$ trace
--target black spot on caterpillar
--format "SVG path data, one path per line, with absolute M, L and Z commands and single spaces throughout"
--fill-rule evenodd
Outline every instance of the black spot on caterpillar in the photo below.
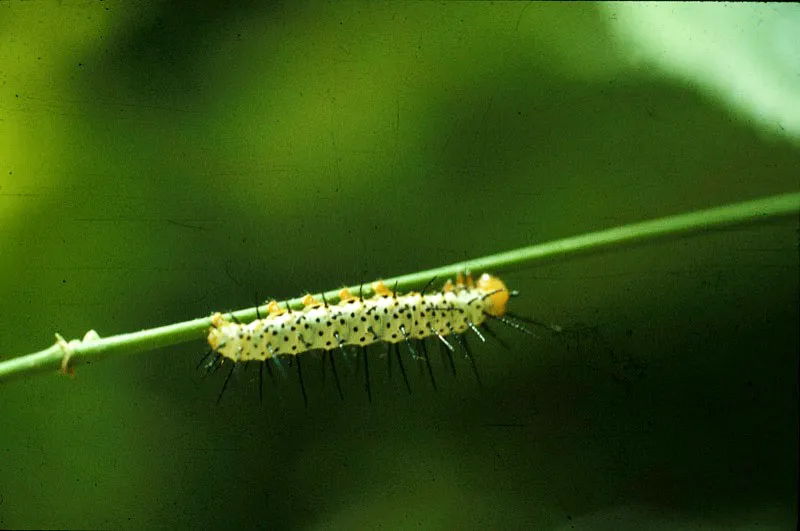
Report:
M 366 346 L 381 343 L 393 347 L 407 387 L 408 382 L 397 345 L 403 342 L 415 358 L 422 357 L 431 371 L 424 340 L 437 337 L 450 356 L 455 349 L 450 336 L 470 360 L 476 377 L 480 380 L 464 334 L 471 332 L 485 342 L 484 332 L 492 338 L 498 338 L 485 322 L 494 319 L 525 333 L 533 335 L 522 322 L 540 323 L 509 314 L 505 307 L 512 293 L 499 278 L 484 273 L 475 282 L 471 276 L 458 274 L 455 283 L 448 280 L 439 292 L 426 294 L 425 290 L 401 294 L 391 290 L 380 280 L 373 284 L 374 295 L 370 298 L 355 296 L 344 288 L 339 294 L 339 301 L 336 305 L 306 295 L 303 300 L 304 307 L 299 310 L 281 308 L 275 300 L 268 304 L 268 315 L 245 324 L 226 319 L 221 313 L 214 313 L 208 336 L 210 350 L 204 358 L 216 354 L 207 368 L 215 371 L 224 360 L 235 362 L 223 386 L 223 392 L 236 365 L 252 361 L 264 362 L 271 375 L 270 359 L 280 368 L 280 359 L 287 356 L 296 362 L 304 400 L 306 396 L 302 383 L 301 354 L 312 351 L 322 351 L 330 361 L 333 373 L 336 378 L 333 351 L 355 346 L 361 348 L 367 380 L 364 387 L 371 398 Z M 435 381 L 431 372 L 431 381 L 435 388 Z M 337 388 L 341 394 L 337 377 Z

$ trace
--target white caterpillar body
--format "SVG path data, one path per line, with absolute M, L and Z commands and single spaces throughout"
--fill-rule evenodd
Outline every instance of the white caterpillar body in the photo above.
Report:
M 373 284 L 374 296 L 365 299 L 352 295 L 346 288 L 340 292 L 340 300 L 336 305 L 319 302 L 308 294 L 303 300 L 304 308 L 297 310 L 282 309 L 274 300 L 269 305 L 269 315 L 247 324 L 231 322 L 218 313 L 212 316 L 212 326 L 209 331 L 208 342 L 212 350 L 221 356 L 236 362 L 255 360 L 264 361 L 276 356 L 296 355 L 313 350 L 331 350 L 346 346 L 367 346 L 377 342 L 393 343 L 439 335 L 461 334 L 482 324 L 488 316 L 502 317 L 510 292 L 499 278 L 484 274 L 475 283 L 469 275 L 465 280 L 460 274 L 454 283 L 448 281 L 440 292 L 427 294 L 416 292 L 401 295 L 391 292 L 381 280 Z

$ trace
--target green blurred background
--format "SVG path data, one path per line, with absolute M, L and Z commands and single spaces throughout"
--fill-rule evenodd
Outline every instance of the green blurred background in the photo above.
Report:
M 3 357 L 40 350 L 52 343 L 54 331 L 75 339 L 91 328 L 107 336 L 253 305 L 254 298 L 285 297 L 414 271 L 611 226 L 799 189 L 800 133 L 795 117 L 800 65 L 791 30 L 800 19 L 797 7 L 716 5 L 703 19 L 678 7 L 569 4 L 162 2 L 21 2 L 0 0 L 0 323 Z M 195 369 L 204 342 L 81 366 L 74 378 L 45 374 L 0 385 L 0 527 L 138 528 L 179 527 L 665 529 L 688 528 L 795 528 L 797 483 L 798 222 L 797 218 L 517 270 L 503 277 L 523 295 L 512 302 L 515 312 L 573 328 L 565 337 L 523 337 L 511 330 L 499 330 L 512 351 L 473 342 L 484 385 L 480 390 L 463 359 L 454 380 L 434 356 L 438 393 L 409 359 L 410 397 L 396 373 L 390 381 L 376 352 L 372 365 L 373 403 L 368 405 L 357 363 L 340 364 L 344 403 L 311 357 L 305 372 L 310 404 L 304 409 L 295 375 L 266 385 L 264 406 L 258 403 L 257 370 L 236 375 L 219 406 L 215 406 L 224 371 L 206 379 Z M 740 79 L 758 79 L 753 94 L 724 77 L 733 70 Z

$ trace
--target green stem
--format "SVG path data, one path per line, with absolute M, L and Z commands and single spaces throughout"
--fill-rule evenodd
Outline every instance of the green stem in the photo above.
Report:
M 800 193 L 791 193 L 731 205 L 632 224 L 510 251 L 385 280 L 387 285 L 402 290 L 419 286 L 435 277 L 444 279 L 461 271 L 467 266 L 478 273 L 487 270 L 498 272 L 520 265 L 569 257 L 581 253 L 597 252 L 610 248 L 649 242 L 659 238 L 680 236 L 709 231 L 740 224 L 756 222 L 800 212 Z M 141 331 L 102 338 L 87 336 L 84 341 L 71 341 L 67 343 L 62 340 L 45 350 L 0 362 L 0 380 L 43 370 L 61 368 L 66 356 L 70 366 L 93 359 L 116 355 L 130 354 L 202 339 L 210 326 L 210 317 L 193 320 Z M 246 322 L 256 318 L 256 308 L 233 312 L 237 319 Z M 324 293 L 327 300 L 338 300 L 338 289 Z M 302 307 L 301 299 L 297 298 L 287 302 L 294 308 Z M 364 295 L 371 295 L 371 286 L 364 286 Z M 352 286 L 349 290 L 356 292 L 360 286 Z M 258 310 L 266 314 L 266 306 Z

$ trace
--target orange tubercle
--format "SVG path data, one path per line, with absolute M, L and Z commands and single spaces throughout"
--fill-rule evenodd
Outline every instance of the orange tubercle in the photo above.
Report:
M 283 313 L 287 310 L 282 309 L 277 302 L 278 301 L 272 300 L 274 301 L 270 301 L 267 308 L 270 315 L 278 315 Z
M 376 281 L 373 285 L 373 289 L 376 294 L 380 296 L 389 296 L 392 294 L 391 290 L 387 287 L 383 281 Z
M 351 300 L 356 298 L 357 297 L 353 296 L 347 288 L 343 288 L 339 293 L 339 297 L 340 301 L 346 301 Z
M 219 312 L 215 313 L 211 316 L 211 323 L 213 327 L 218 328 L 226 324 L 226 320 L 224 318 Z

